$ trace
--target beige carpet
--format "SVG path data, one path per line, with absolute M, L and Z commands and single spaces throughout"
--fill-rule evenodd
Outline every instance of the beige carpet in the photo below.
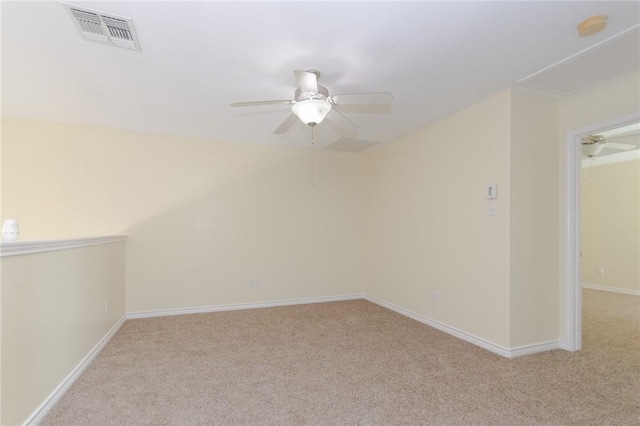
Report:
M 379 425 L 458 424 L 509 425 L 529 424 L 640 425 L 640 298 L 611 293 L 584 291 L 584 349 L 577 353 L 555 351 L 508 360 L 366 301 L 353 301 L 158 318 L 128 321 L 45 419 L 44 425 L 172 424 L 177 425 L 202 424 L 238 425 L 251 424 L 290 425 L 374 424 Z

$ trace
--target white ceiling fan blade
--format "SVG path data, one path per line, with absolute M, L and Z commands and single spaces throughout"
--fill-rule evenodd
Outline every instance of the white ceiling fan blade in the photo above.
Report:
M 318 74 L 311 71 L 295 70 L 294 73 L 298 83 L 299 87 L 303 93 L 318 93 Z
M 231 106 L 234 107 L 254 106 L 267 105 L 274 105 L 278 104 L 289 105 L 293 103 L 293 101 L 289 100 L 269 100 L 267 101 L 258 101 L 244 102 L 240 102 L 232 103 Z
M 274 134 L 279 135 L 285 134 L 298 120 L 298 117 L 294 114 L 292 113 L 274 132 Z
M 627 132 L 629 133 L 620 134 L 613 136 L 606 137 L 606 140 L 625 139 L 636 136 L 635 137 L 637 138 L 640 137 L 640 132 Z
M 394 99 L 391 93 L 387 92 L 379 92 L 375 93 L 368 93 L 350 94 L 334 95 L 330 97 L 331 101 L 336 105 L 349 104 L 390 104 Z
M 340 132 L 346 136 L 353 137 L 357 136 L 358 125 L 336 110 L 332 109 L 327 115 L 325 119 L 331 124 L 335 124 L 337 128 Z
M 609 148 L 626 151 L 629 150 L 636 149 L 637 147 L 633 145 L 627 144 L 617 143 L 611 142 L 607 142 L 604 146 L 607 148 Z
M 640 123 L 634 123 L 632 124 L 612 129 L 598 133 L 603 136 L 607 139 L 612 139 L 640 133 Z

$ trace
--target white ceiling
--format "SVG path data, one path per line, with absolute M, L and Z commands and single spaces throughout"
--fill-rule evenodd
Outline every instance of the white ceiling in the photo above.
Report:
M 60 2 L 2 2 L 2 115 L 242 142 L 308 145 L 310 129 L 299 123 L 284 137 L 272 133 L 289 114 L 287 106 L 229 108 L 231 102 L 293 98 L 295 87 L 293 69 L 316 69 L 322 71 L 320 82 L 331 94 L 388 91 L 396 97 L 391 107 L 341 107 L 341 112 L 360 125 L 360 138 L 388 142 L 413 132 L 556 63 L 640 25 L 640 2 L 590 1 L 510 2 L 159 2 L 69 2 L 132 18 L 141 43 L 141 52 L 83 41 Z M 602 33 L 586 38 L 577 37 L 577 23 L 595 14 L 609 14 L 609 25 Z M 328 125 L 318 125 L 316 137 L 325 145 L 341 138 Z M 626 56 L 637 65 L 640 46 L 636 36 Z M 607 68 L 603 77 L 614 76 L 620 70 Z

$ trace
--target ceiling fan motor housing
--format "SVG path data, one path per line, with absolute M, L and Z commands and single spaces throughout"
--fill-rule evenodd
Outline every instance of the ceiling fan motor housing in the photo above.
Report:
M 325 87 L 317 85 L 318 90 L 317 93 L 309 92 L 303 92 L 300 88 L 296 88 L 295 97 L 296 102 L 299 102 L 311 99 L 327 100 L 329 98 L 328 91 Z

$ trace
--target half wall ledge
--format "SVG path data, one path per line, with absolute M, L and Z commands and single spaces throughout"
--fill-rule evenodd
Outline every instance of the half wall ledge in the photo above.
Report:
M 21 241 L 2 241 L 0 244 L 0 257 L 4 257 L 37 253 L 51 251 L 63 250 L 95 245 L 115 243 L 118 242 L 126 242 L 128 237 L 125 235 L 115 235 L 111 236 L 101 236 L 63 239 L 47 240 Z

